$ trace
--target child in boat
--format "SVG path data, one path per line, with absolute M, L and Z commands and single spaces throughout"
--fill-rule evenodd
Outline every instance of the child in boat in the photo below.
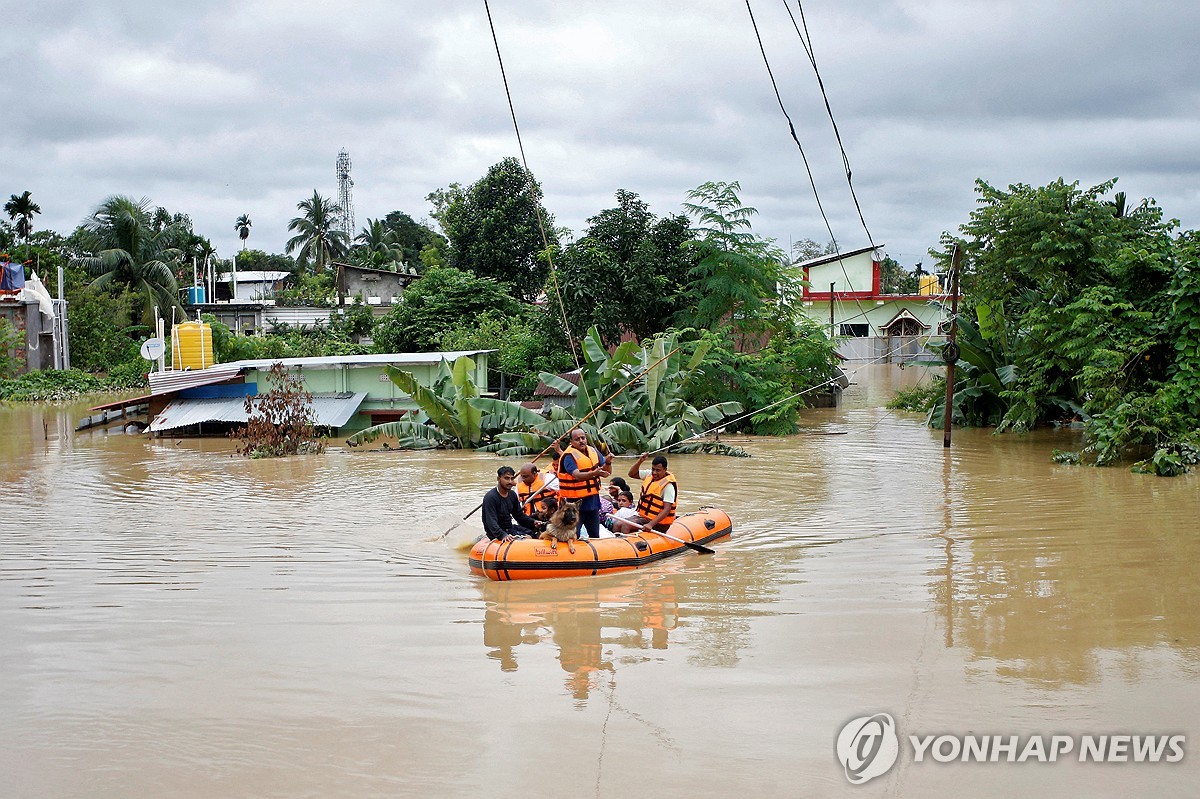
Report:
M 556 496 L 547 496 L 539 502 L 544 506 L 544 511 L 530 513 L 532 517 L 540 521 L 548 521 L 551 516 L 558 510 L 560 504 Z
M 634 518 L 637 514 L 633 504 L 633 496 L 631 491 L 626 490 L 618 492 L 617 499 L 617 507 L 604 523 L 606 527 L 616 533 L 621 534 L 634 531 L 633 526 L 626 524 L 626 520 Z

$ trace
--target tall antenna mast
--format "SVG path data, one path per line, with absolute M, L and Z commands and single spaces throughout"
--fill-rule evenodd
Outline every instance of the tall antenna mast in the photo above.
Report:
M 350 176 L 351 168 L 351 160 L 347 150 L 343 149 L 338 154 L 336 165 L 338 184 L 338 203 L 342 211 L 342 221 L 341 228 L 346 234 L 349 241 L 353 241 L 355 233 L 355 218 L 352 195 L 353 180 Z

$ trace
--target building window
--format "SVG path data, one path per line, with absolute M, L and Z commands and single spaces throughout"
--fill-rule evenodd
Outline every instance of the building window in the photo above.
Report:
M 840 326 L 840 335 L 851 337 L 865 337 L 869 336 L 869 324 L 863 323 L 856 323 L 852 324 L 842 323 Z

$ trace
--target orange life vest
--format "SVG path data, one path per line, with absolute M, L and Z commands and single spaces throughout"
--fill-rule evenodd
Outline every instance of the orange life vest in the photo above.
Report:
M 645 478 L 642 483 L 641 494 L 637 507 L 637 514 L 649 520 L 654 520 L 665 506 L 663 494 L 667 485 L 674 485 L 676 493 L 676 500 L 670 512 L 657 523 L 661 525 L 668 525 L 675 521 L 676 516 L 674 508 L 678 501 L 678 488 L 677 481 L 671 473 L 667 472 L 661 480 L 655 481 L 652 475 Z
M 591 496 L 599 496 L 601 484 L 601 478 L 597 476 L 579 479 L 562 470 L 561 464 L 558 474 L 559 480 L 559 497 L 566 500 L 578 500 Z M 574 458 L 577 471 L 588 471 L 598 468 L 600 461 L 600 456 L 596 449 L 588 445 L 586 455 L 573 448 L 564 452 L 563 460 L 568 453 Z
M 532 484 L 527 485 L 519 479 L 516 485 L 518 497 L 523 506 L 528 498 L 542 490 L 546 484 L 545 474 L 539 470 Z M 528 507 L 524 509 L 526 513 L 531 514 L 535 512 L 545 512 L 545 507 L 543 500 L 548 497 L 557 496 L 557 491 L 550 490 L 544 492 Z

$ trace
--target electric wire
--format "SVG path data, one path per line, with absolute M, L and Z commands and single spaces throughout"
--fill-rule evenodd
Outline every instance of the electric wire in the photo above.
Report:
M 582 368 L 574 337 L 567 317 L 565 305 L 557 279 L 556 270 L 542 215 L 541 205 L 538 199 L 533 174 L 528 165 L 514 105 L 488 0 L 483 1 L 495 50 L 521 159 L 527 178 L 529 191 L 549 268 L 552 283 L 573 358 L 577 368 Z M 580 381 L 585 395 L 590 405 L 595 404 L 586 386 Z
M 848 378 L 870 365 L 889 359 L 892 355 L 902 350 L 906 344 L 902 343 L 879 356 L 867 360 L 847 373 L 839 368 L 840 374 L 815 385 L 792 394 L 766 406 L 746 412 L 739 416 L 727 419 L 705 430 L 698 432 L 687 438 L 667 445 L 652 451 L 640 454 L 647 456 L 670 450 L 688 442 L 742 421 L 754 415 L 791 401 L 802 396 L 839 381 L 842 376 Z M 926 337 L 927 344 L 931 337 Z
M 783 102 L 753 11 L 749 0 L 744 0 L 761 54 L 779 107 L 787 122 L 790 134 L 797 147 L 805 167 L 809 182 L 814 194 L 814 198 L 823 221 L 830 236 L 830 240 L 850 293 L 854 293 L 854 289 L 844 265 L 838 244 L 822 202 L 809 161 L 797 133 L 792 119 Z M 856 295 L 853 298 L 860 311 L 866 313 Z M 831 292 L 830 299 L 831 305 L 836 302 L 835 292 Z
M 852 171 L 850 164 L 817 63 L 801 0 L 795 0 L 800 14 L 801 25 L 797 25 L 796 20 L 786 0 L 781 0 L 790 18 L 814 72 L 822 97 L 839 149 L 849 190 L 861 223 L 870 245 L 875 249 L 875 243 L 867 224 L 853 184 Z M 803 34 L 800 30 L 803 25 Z

